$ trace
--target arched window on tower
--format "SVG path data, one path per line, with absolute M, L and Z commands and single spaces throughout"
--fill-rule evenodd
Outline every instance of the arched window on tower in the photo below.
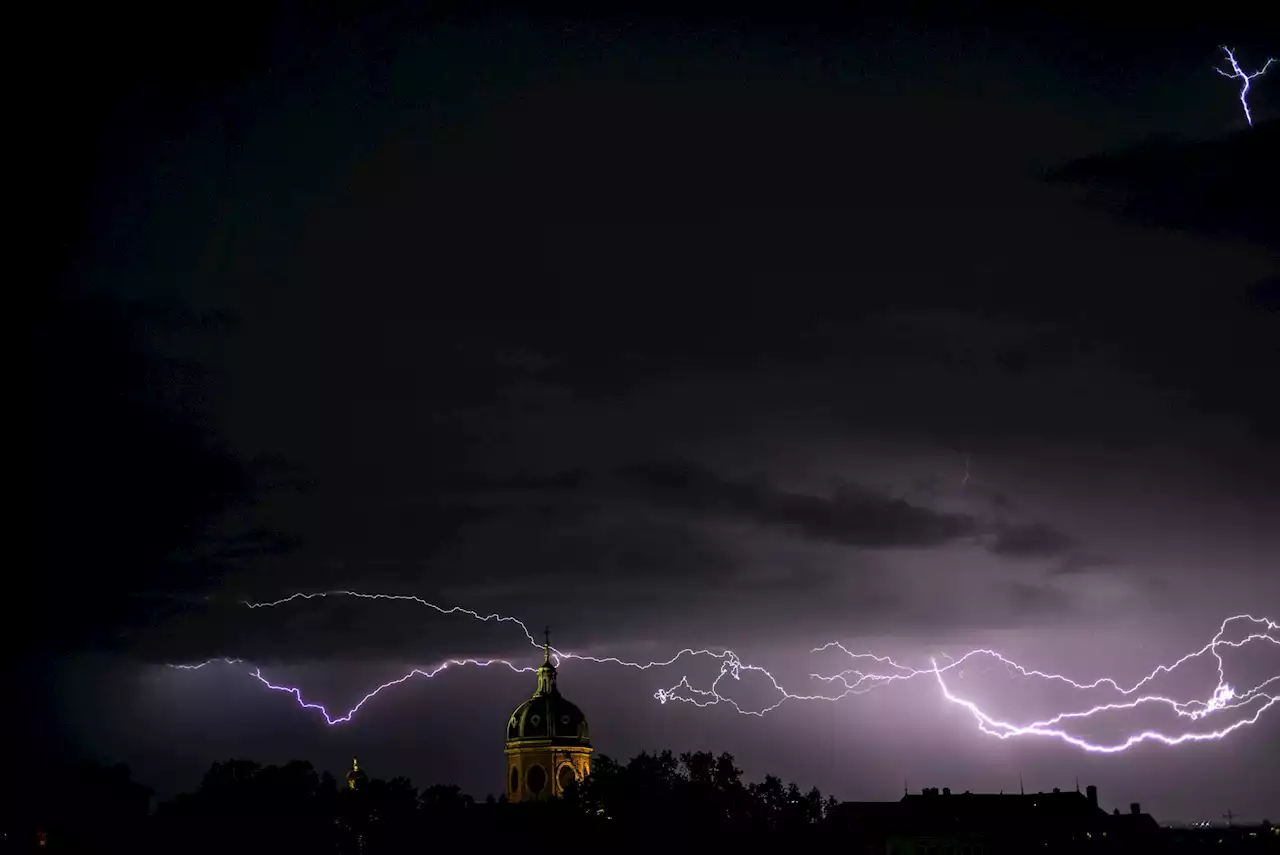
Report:
M 519 784 L 519 771 L 517 767 L 513 766 L 511 769 L 510 778 L 510 794 L 513 795 L 517 792 Z
M 577 778 L 575 771 L 571 764 L 566 763 L 560 766 L 557 777 L 558 785 L 561 792 L 564 792 Z
M 528 771 L 526 777 L 526 783 L 532 794 L 537 795 L 544 790 L 547 783 L 547 775 L 545 770 L 539 765 L 534 765 Z

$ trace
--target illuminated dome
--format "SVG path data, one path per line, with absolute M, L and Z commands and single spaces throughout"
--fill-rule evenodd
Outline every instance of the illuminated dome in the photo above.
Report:
M 506 739 L 510 748 L 529 739 L 544 744 L 590 747 L 588 723 L 582 711 L 560 693 L 557 684 L 557 670 L 551 662 L 548 644 L 544 649 L 544 661 L 537 671 L 538 683 L 534 694 L 515 709 L 508 722 Z
M 508 719 L 506 744 L 507 766 L 506 797 L 513 802 L 559 797 L 590 774 L 592 749 L 587 721 L 580 708 L 563 697 L 557 686 L 557 671 L 551 660 L 548 629 L 543 663 L 537 670 L 537 687 L 533 695 L 518 706 Z
M 551 741 L 554 745 L 573 745 L 590 746 L 588 725 L 584 715 L 578 707 L 554 690 L 550 693 L 536 695 L 522 703 L 513 713 L 508 724 L 506 740 L 510 743 L 525 740 Z
M 364 786 L 367 782 L 367 776 L 365 772 L 359 768 L 358 762 L 357 758 L 353 758 L 353 765 L 352 769 L 346 776 L 347 785 L 349 789 L 356 789 Z

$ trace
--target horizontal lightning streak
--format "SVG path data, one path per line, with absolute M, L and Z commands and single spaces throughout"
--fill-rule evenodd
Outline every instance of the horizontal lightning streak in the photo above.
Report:
M 1186 742 L 1219 740 L 1241 727 L 1255 723 L 1265 711 L 1280 700 L 1280 696 L 1258 696 L 1268 698 L 1250 717 L 1242 718 L 1223 728 L 1208 732 L 1184 732 L 1176 736 L 1170 736 L 1157 731 L 1145 730 L 1129 736 L 1120 742 L 1108 744 L 1096 744 L 1049 725 L 1066 717 L 1059 716 L 1047 721 L 1021 726 L 998 720 L 982 711 L 976 704 L 952 694 L 942 677 L 941 669 L 935 669 L 934 673 L 945 698 L 969 710 L 974 716 L 982 732 L 1003 739 L 1019 736 L 1035 735 L 1053 737 L 1090 752 L 1110 754 L 1120 752 L 1146 741 L 1157 741 L 1172 746 Z M 1085 717 L 1107 709 L 1131 708 L 1147 700 L 1168 701 L 1163 698 L 1141 698 L 1136 701 L 1121 705 L 1102 705 L 1077 714 L 1077 717 Z
M 814 654 L 836 649 L 869 670 L 851 669 L 828 675 L 813 673 L 808 677 L 843 689 L 829 693 L 801 694 L 786 690 L 766 667 L 743 663 L 734 651 L 684 648 L 668 659 L 643 663 L 611 656 L 600 657 L 549 648 L 557 665 L 569 660 L 614 665 L 643 671 L 671 666 L 684 657 L 709 657 L 720 661 L 719 673 L 707 688 L 696 688 L 685 675 L 672 686 L 653 693 L 658 702 L 677 701 L 702 708 L 724 704 L 744 715 L 762 717 L 788 701 L 836 701 L 895 683 L 932 675 L 945 699 L 970 711 L 982 732 L 1003 739 L 1026 736 L 1053 737 L 1090 752 L 1116 753 L 1148 740 L 1174 746 L 1186 742 L 1216 740 L 1257 721 L 1267 709 L 1280 702 L 1280 694 L 1269 694 L 1268 688 L 1280 682 L 1280 673 L 1243 692 L 1227 683 L 1221 650 L 1259 643 L 1280 646 L 1280 623 L 1242 613 L 1224 620 L 1211 641 L 1169 664 L 1162 664 L 1128 687 L 1109 677 L 1081 683 L 1064 675 L 1027 668 L 988 647 L 972 650 L 940 666 L 935 658 L 929 668 L 917 669 L 899 663 L 888 657 L 851 651 L 836 640 L 810 650 Z M 974 702 L 952 693 L 943 675 L 976 658 L 991 659 L 1023 677 L 1064 684 L 1078 691 L 1107 690 L 1124 698 L 1081 709 L 1063 711 L 1047 719 L 1020 725 L 994 718 Z M 1180 717 L 1196 721 L 1231 710 L 1252 713 L 1214 731 L 1189 731 L 1173 735 L 1145 729 L 1114 743 L 1096 744 L 1060 728 L 1064 722 L 1085 720 L 1105 712 L 1132 710 L 1149 705 L 1165 706 Z M 256 666 L 248 673 L 271 690 L 291 694 L 302 708 L 319 712 L 330 726 L 347 722 L 369 701 L 384 690 L 417 677 L 433 678 L 452 666 L 504 667 L 518 674 L 536 670 L 505 659 L 448 659 L 431 669 L 416 668 L 367 692 L 348 712 L 335 716 L 324 705 L 304 699 L 301 688 L 271 683 Z M 410 602 L 433 610 L 442 615 L 463 615 L 481 622 L 511 623 L 518 627 L 532 647 L 542 647 L 522 620 L 512 616 L 485 614 L 462 607 L 443 607 L 417 596 L 343 591 L 299 593 L 274 601 L 243 603 L 251 609 L 273 608 L 299 601 L 336 596 L 372 600 Z M 1207 699 L 1180 700 L 1156 694 L 1136 694 L 1154 680 L 1206 655 L 1215 657 L 1218 682 Z M 744 672 L 762 675 L 771 685 L 778 700 L 759 709 L 747 709 L 719 690 L 725 677 L 740 681 Z M 1228 628 L 1243 622 L 1253 629 L 1244 638 L 1225 639 Z M 214 662 L 241 663 L 241 658 L 216 658 L 198 664 L 170 666 L 194 671 Z
M 262 676 L 260 669 L 256 668 L 251 672 L 254 677 L 271 690 L 292 694 L 302 708 L 315 710 L 321 713 L 329 726 L 350 721 L 363 705 L 384 689 L 401 684 L 415 677 L 432 678 L 452 666 L 473 665 L 483 667 L 494 665 L 506 666 L 516 673 L 533 673 L 537 670 L 532 667 L 520 667 L 504 660 L 449 659 L 432 669 L 414 669 L 400 677 L 386 682 L 369 692 L 345 714 L 335 717 L 322 704 L 305 701 L 299 688 L 273 684 Z
M 188 670 L 192 671 L 201 669 L 216 662 L 223 662 L 228 665 L 237 664 L 245 661 L 239 658 L 223 657 L 215 657 L 208 660 L 194 664 L 170 664 L 168 667 L 181 670 Z

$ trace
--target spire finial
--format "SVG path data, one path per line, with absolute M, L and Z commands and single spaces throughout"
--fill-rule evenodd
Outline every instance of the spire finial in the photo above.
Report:
M 541 666 L 537 669 L 538 683 L 535 696 L 547 695 L 556 693 L 556 666 L 551 662 L 550 630 L 548 626 L 544 631 L 544 660 Z
M 353 771 L 358 771 L 358 758 L 354 756 L 353 757 Z

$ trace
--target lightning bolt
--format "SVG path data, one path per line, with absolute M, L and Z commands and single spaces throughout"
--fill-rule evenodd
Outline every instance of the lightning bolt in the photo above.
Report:
M 1230 79 L 1238 79 L 1242 81 L 1239 96 L 1248 124 L 1252 127 L 1252 119 L 1247 97 L 1252 80 L 1263 76 L 1275 58 L 1269 58 L 1261 69 L 1250 74 L 1243 71 L 1234 55 L 1233 50 L 1225 46 L 1220 46 L 1226 55 L 1231 68 L 1230 73 L 1216 66 L 1214 68 L 1219 74 Z
M 365 703 L 385 689 L 402 684 L 415 677 L 432 678 L 451 666 L 459 666 L 472 665 L 480 667 L 487 667 L 495 665 L 504 666 L 517 673 L 533 673 L 537 670 L 532 667 L 521 667 L 505 660 L 495 659 L 484 660 L 474 659 L 451 659 L 443 662 L 433 669 L 422 669 L 416 668 L 396 679 L 385 682 L 366 694 L 363 698 L 344 714 L 336 716 L 330 713 L 323 704 L 305 701 L 299 688 L 274 684 L 261 675 L 261 669 L 255 668 L 250 674 L 271 690 L 292 694 L 303 709 L 315 710 L 321 714 L 330 726 L 350 721 Z
M 1258 644 L 1280 646 L 1280 623 L 1242 613 L 1225 619 L 1211 641 L 1168 664 L 1162 664 L 1129 686 L 1109 677 L 1081 683 L 1061 674 L 1030 669 L 990 648 L 974 649 L 958 657 L 944 655 L 945 665 L 933 658 L 928 668 L 912 668 L 885 656 L 851 651 L 836 640 L 812 649 L 810 653 L 838 651 L 860 666 L 831 674 L 810 673 L 808 677 L 833 687 L 830 692 L 798 693 L 789 691 L 763 666 L 745 663 L 731 650 L 684 648 L 665 660 L 642 662 L 611 656 L 594 656 L 549 648 L 558 668 L 565 661 L 589 662 L 646 671 L 669 667 L 683 659 L 707 657 L 720 662 L 718 675 L 705 689 L 694 686 L 686 675 L 669 688 L 659 688 L 653 696 L 661 704 L 674 700 L 701 708 L 724 705 L 743 715 L 762 717 L 788 701 L 837 701 L 897 683 L 924 678 L 935 679 L 943 699 L 972 713 L 981 732 L 1001 739 L 1035 736 L 1057 739 L 1089 752 L 1114 754 L 1150 740 L 1169 745 L 1220 739 L 1259 720 L 1280 698 L 1280 673 L 1244 690 L 1228 683 L 1222 651 Z M 1023 677 L 1059 684 L 1081 692 L 1103 690 L 1120 698 L 1058 713 L 1046 719 L 1019 724 L 1000 719 L 952 691 L 945 676 L 954 671 L 959 675 L 967 662 L 990 660 Z M 1154 706 L 1165 708 L 1191 723 L 1234 710 L 1242 716 L 1214 730 L 1186 730 L 1175 735 L 1147 729 L 1110 743 L 1092 743 L 1063 727 L 1107 713 Z M 333 714 L 322 704 L 307 700 L 299 687 L 272 683 L 257 666 L 248 673 L 270 690 L 292 695 L 301 708 L 319 712 L 329 726 L 349 722 L 364 705 L 385 690 L 416 678 L 433 678 L 452 667 L 502 667 L 516 673 L 531 673 L 536 669 L 504 659 L 447 659 L 432 669 L 416 668 L 367 692 L 349 711 Z M 458 606 L 444 607 L 417 596 L 341 591 L 298 593 L 275 601 L 243 603 L 251 609 L 274 608 L 318 598 L 339 597 L 414 603 L 444 615 L 463 615 L 478 621 L 515 624 L 533 648 L 542 647 L 523 621 L 513 616 L 486 614 Z M 1218 682 L 1206 698 L 1177 699 L 1157 694 L 1142 693 L 1153 681 L 1207 655 L 1214 658 Z M 775 692 L 776 701 L 757 709 L 746 708 L 720 690 L 724 680 L 741 681 L 744 673 L 762 676 Z M 223 657 L 195 664 L 170 666 L 194 671 L 212 663 L 241 664 L 241 659 Z M 1242 624 L 1250 629 L 1242 638 L 1227 638 L 1228 630 Z
M 194 664 L 169 664 L 168 667 L 180 670 L 185 670 L 192 671 L 199 670 L 213 663 L 220 662 L 230 665 L 242 663 L 244 660 L 238 658 L 224 657 L 214 657 L 205 661 Z

